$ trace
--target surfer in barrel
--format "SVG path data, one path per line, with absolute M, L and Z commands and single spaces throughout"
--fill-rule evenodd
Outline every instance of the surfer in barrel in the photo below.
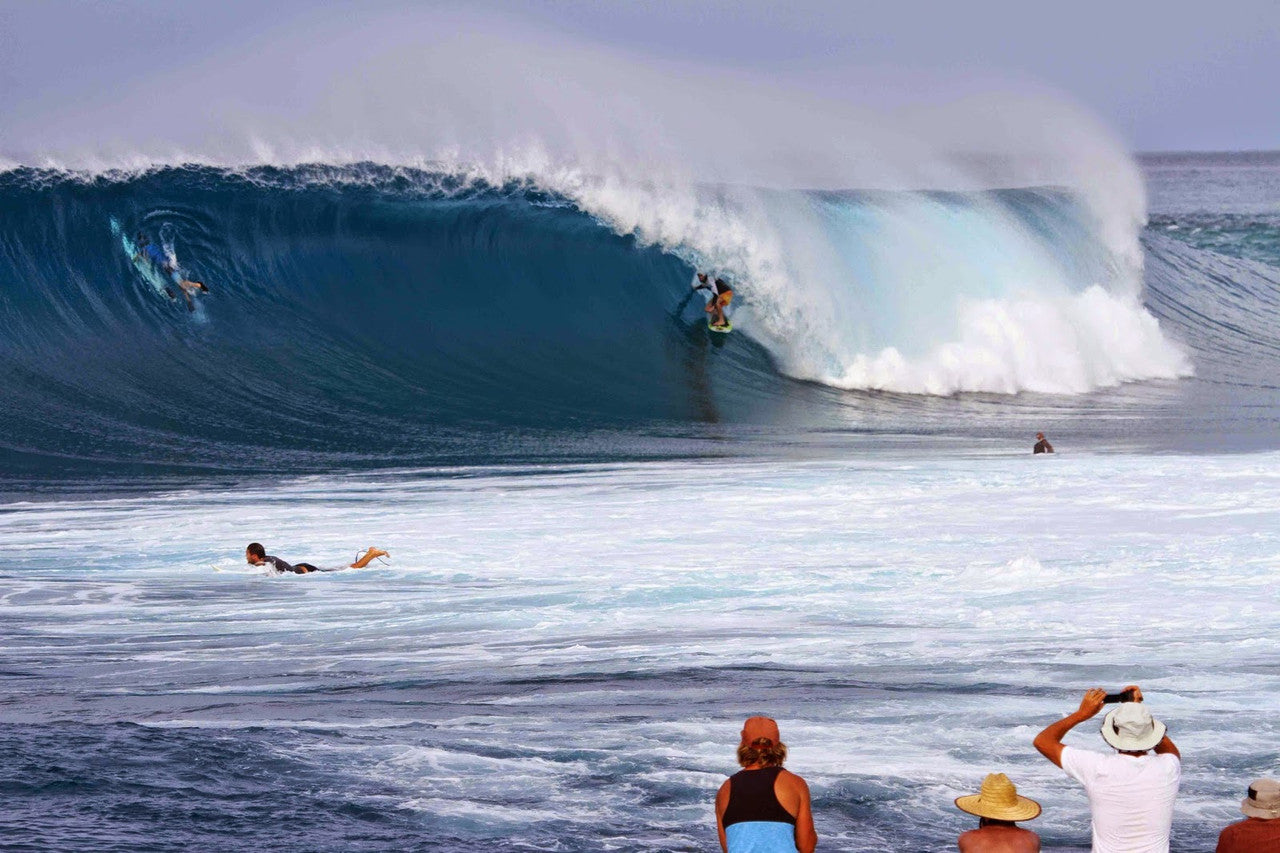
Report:
M 697 272 L 693 286 L 694 290 L 708 290 L 711 298 L 705 308 L 706 312 L 711 315 L 709 327 L 713 329 L 727 330 L 729 323 L 725 313 L 726 308 L 730 305 L 734 294 L 731 286 L 720 277 L 709 277 L 707 273 Z
M 193 296 L 198 293 L 207 293 L 209 289 L 204 283 L 187 279 L 166 251 L 161 247 L 151 242 L 144 233 L 139 232 L 135 240 L 137 251 L 134 257 L 135 262 L 143 258 L 151 263 L 155 268 L 171 278 L 174 283 L 178 285 L 186 301 L 189 310 L 194 311 Z M 172 290 L 165 290 L 171 298 L 176 298 Z
M 364 568 L 375 559 L 390 556 L 387 551 L 372 546 L 357 556 L 356 560 L 347 566 L 325 569 L 306 562 L 291 564 L 279 558 L 265 553 L 264 546 L 254 541 L 247 546 L 245 555 L 247 563 L 254 566 L 268 566 L 278 573 L 291 573 L 303 574 L 318 571 L 334 571 L 344 568 Z

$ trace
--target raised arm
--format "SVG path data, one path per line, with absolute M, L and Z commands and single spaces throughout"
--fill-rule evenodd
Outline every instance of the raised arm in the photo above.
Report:
M 1063 748 L 1062 740 L 1069 731 L 1080 723 L 1095 716 L 1102 708 L 1104 704 L 1105 691 L 1099 688 L 1093 688 L 1086 692 L 1077 711 L 1049 725 L 1036 736 L 1033 742 L 1037 750 L 1055 765 L 1062 767 L 1061 759 Z

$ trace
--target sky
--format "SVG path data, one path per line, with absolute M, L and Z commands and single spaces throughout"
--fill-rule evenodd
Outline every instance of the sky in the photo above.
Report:
M 658 66 L 695 62 L 766 80 L 781 80 L 826 97 L 891 107 L 1000 89 L 1049 92 L 1092 113 L 1131 151 L 1280 149 L 1280 3 L 1267 0 L 1191 4 L 1082 0 L 1073 4 L 1010 2 L 759 2 L 755 0 L 676 2 L 549 0 L 416 3 L 211 0 L 86 2 L 63 0 L 0 0 L 0 159 L 53 150 L 63 145 L 125 145 L 140 128 L 187 143 L 203 133 L 202 109 L 284 111 L 314 95 L 326 66 L 340 79 L 345 62 L 378 63 L 379 53 L 409 50 L 418 38 L 440 40 L 440 22 L 455 14 L 594 46 Z M 390 23 L 377 30 L 364 24 L 379 20 Z

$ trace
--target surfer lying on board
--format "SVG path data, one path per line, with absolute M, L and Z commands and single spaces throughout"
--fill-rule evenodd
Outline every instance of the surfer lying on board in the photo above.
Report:
M 270 566 L 277 572 L 282 573 L 291 572 L 301 574 L 317 571 L 331 571 L 336 569 L 322 569 L 309 563 L 302 562 L 295 564 L 290 564 L 280 558 L 266 554 L 263 546 L 259 543 L 254 542 L 249 544 L 246 549 L 246 561 L 253 566 Z M 344 568 L 364 568 L 377 557 L 390 557 L 387 551 L 371 546 L 352 563 Z
M 699 272 L 693 285 L 694 290 L 709 290 L 711 297 L 704 310 L 712 316 L 710 326 L 715 327 L 723 327 L 729 325 L 724 311 L 731 302 L 733 297 L 733 291 L 730 285 L 720 278 L 709 279 L 708 274 Z
M 144 258 L 155 267 L 170 277 L 180 288 L 190 312 L 194 310 L 193 295 L 199 292 L 208 292 L 207 286 L 203 283 L 186 279 L 169 256 L 161 247 L 151 243 L 148 237 L 140 231 L 135 240 L 138 250 L 133 260 Z M 175 298 L 172 290 L 166 290 L 170 297 Z

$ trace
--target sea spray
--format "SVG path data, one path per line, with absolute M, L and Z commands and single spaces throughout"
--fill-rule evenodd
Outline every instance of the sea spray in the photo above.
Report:
M 252 52 L 225 58 L 213 92 L 205 68 L 175 69 L 152 84 L 181 94 L 159 128 L 145 121 L 119 129 L 109 116 L 93 123 L 93 142 L 71 135 L 46 144 L 36 162 L 101 167 L 104 162 L 290 166 L 373 162 L 417 167 L 501 186 L 517 181 L 565 197 L 616 231 L 663 248 L 695 267 L 709 266 L 737 280 L 740 331 L 763 345 L 788 375 L 843 387 L 923 393 L 1044 390 L 1084 392 L 1125 380 L 1185 376 L 1192 370 L 1186 355 L 1143 320 L 1142 255 L 1137 236 L 1145 218 L 1145 195 L 1136 168 L 1110 133 L 1083 110 L 1040 87 L 1010 86 L 938 96 L 906 91 L 888 105 L 864 86 L 865 70 L 832 66 L 821 92 L 781 74 L 768 78 L 700 57 L 677 61 L 644 57 L 475 12 L 412 10 L 380 12 L 340 24 L 321 16 L 271 36 L 272 53 L 287 49 L 293 74 L 280 86 L 262 85 L 280 72 Z M 992 189 L 1060 190 L 1073 206 L 1075 234 L 1064 261 L 1059 235 L 1031 234 Z M 971 327 L 974 301 L 1003 303 L 1005 337 L 1031 339 L 1056 322 L 1035 370 L 997 340 L 975 345 L 982 332 Z M 1097 287 L 1117 297 L 1102 315 L 1060 308 L 1060 300 Z M 1143 328 L 1142 347 L 1109 347 L 1107 328 Z M 829 203 L 812 191 L 889 192 L 887 199 Z M 936 192 L 963 194 L 962 204 L 937 203 Z M 114 153 L 95 143 L 105 134 L 116 141 Z M 1087 315 L 1096 329 L 1075 329 Z

